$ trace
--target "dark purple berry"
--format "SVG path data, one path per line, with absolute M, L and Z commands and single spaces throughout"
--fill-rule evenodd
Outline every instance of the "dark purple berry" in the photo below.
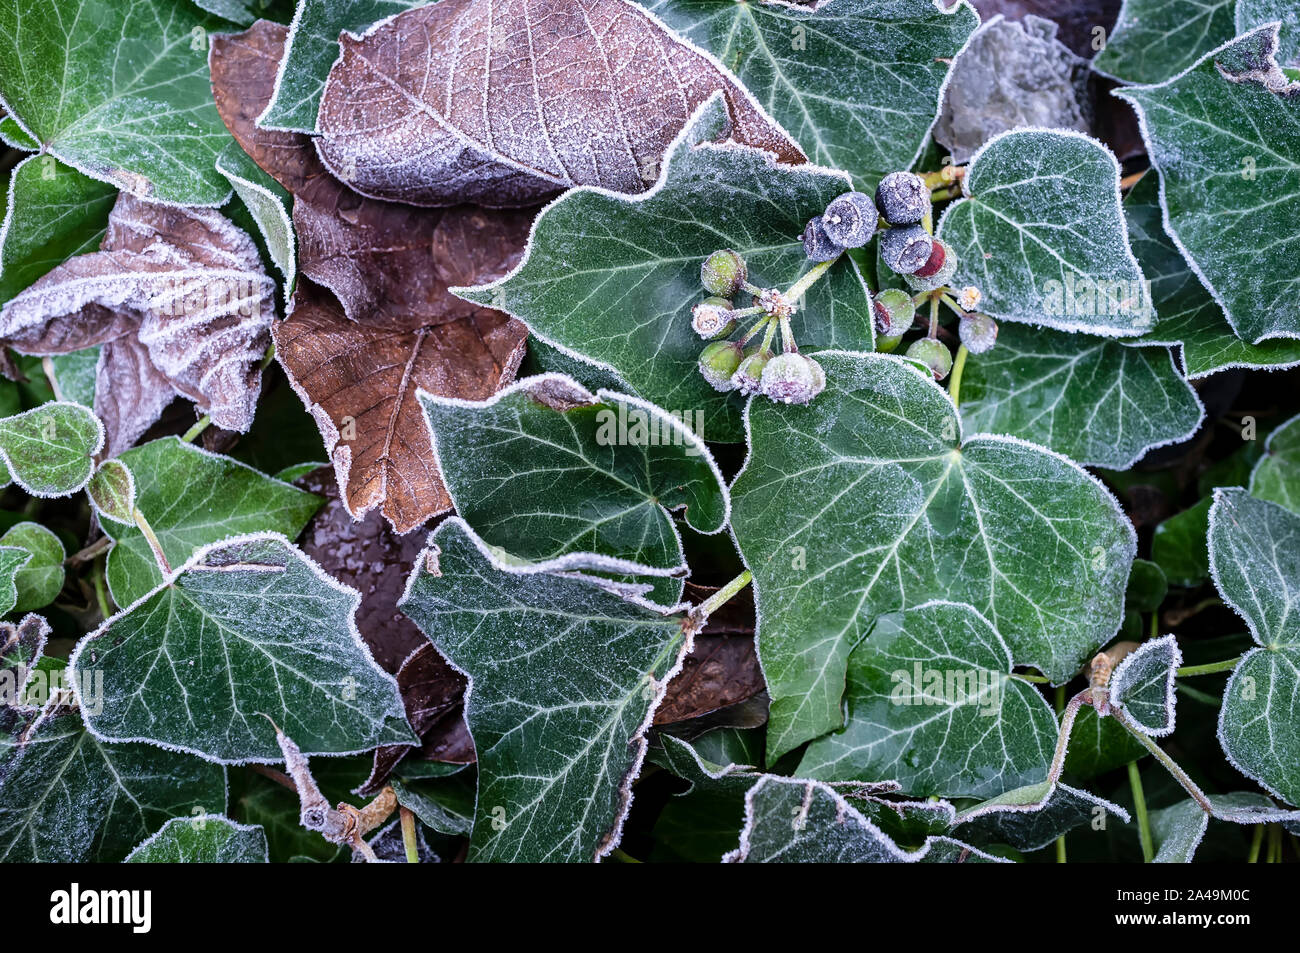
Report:
M 925 265 L 932 255 L 934 243 L 932 238 L 919 224 L 889 228 L 882 235 L 880 245 L 881 258 L 889 268 L 899 274 L 908 275 L 912 274 Z
M 878 217 L 876 208 L 869 196 L 860 192 L 848 192 L 834 199 L 827 207 L 822 216 L 823 229 L 833 242 L 845 248 L 859 248 L 867 244 L 875 233 Z
M 892 226 L 908 225 L 920 223 L 931 208 L 931 194 L 922 177 L 910 172 L 894 172 L 884 177 L 879 185 L 875 197 L 875 204 L 881 216 Z

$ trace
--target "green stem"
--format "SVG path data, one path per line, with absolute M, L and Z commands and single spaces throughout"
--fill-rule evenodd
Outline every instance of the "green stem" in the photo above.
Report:
M 767 327 L 772 320 L 770 315 L 764 314 L 764 317 L 758 322 L 739 340 L 742 347 L 748 343 L 759 331 Z
M 1230 671 L 1236 668 L 1242 657 L 1238 656 L 1224 661 L 1180 668 L 1176 672 L 1176 677 L 1190 677 Z
M 1127 769 L 1138 821 L 1140 839 L 1145 863 L 1151 863 L 1154 858 L 1154 847 L 1144 793 L 1137 762 L 1128 762 Z
M 1120 709 L 1110 708 L 1110 714 L 1138 740 L 1169 772 L 1207 814 L 1214 815 L 1214 809 L 1204 793 L 1178 764 L 1146 734 L 1134 726 Z
M 1264 829 L 1267 825 L 1257 824 L 1254 829 L 1251 844 L 1246 862 L 1250 864 L 1254 864 L 1258 862 L 1264 834 Z
M 1152 611 L 1149 622 L 1148 631 L 1148 640 L 1154 640 L 1159 637 L 1159 614 L 1158 609 Z
M 769 319 L 764 337 L 761 345 L 760 352 L 770 352 L 773 339 L 779 325 L 778 321 Z
M 1065 704 L 1065 685 L 1056 686 L 1054 693 L 1054 708 L 1058 717 L 1062 714 Z M 1066 855 L 1066 850 L 1065 835 L 1063 834 L 1056 839 L 1056 862 L 1063 864 L 1067 862 Z
M 419 863 L 418 848 L 414 813 L 404 806 L 399 806 L 399 810 L 406 860 L 409 864 Z
M 930 300 L 930 317 L 929 322 L 928 337 L 932 339 L 937 338 L 939 299 L 932 296 Z
M 792 330 L 788 316 L 781 316 L 779 324 L 782 336 L 782 345 L 784 353 L 798 353 L 798 348 Z
M 146 539 L 160 568 L 165 576 L 170 575 L 172 570 L 163 551 L 160 543 L 146 519 L 138 508 L 133 509 L 132 514 L 137 526 Z
M 798 280 L 786 291 L 784 296 L 788 301 L 793 302 L 801 298 L 812 285 L 818 280 L 838 261 L 840 256 L 817 264 Z
M 209 415 L 203 415 L 181 438 L 183 442 L 190 443 L 194 441 L 212 422 Z
M 633 857 L 620 848 L 615 848 L 608 856 L 611 861 L 619 863 L 640 864 L 641 861 Z
M 1038 675 L 1034 675 L 1023 673 L 1012 673 L 1011 677 L 1030 683 L 1037 684 L 1050 684 L 1050 679 L 1044 676 Z
M 1280 824 L 1276 823 L 1267 824 L 1268 829 L 1269 851 L 1268 863 L 1281 863 L 1283 858 L 1282 847 L 1282 828 Z
M 959 406 L 960 398 L 960 392 L 964 369 L 969 352 L 966 346 L 962 344 L 958 348 L 950 375 L 948 389 L 954 406 Z
M 1056 839 L 1056 862 L 1062 864 L 1067 863 L 1065 837 L 1066 836 L 1062 835 Z
M 112 607 L 106 591 L 105 578 L 105 565 L 106 557 L 101 554 L 94 562 L 92 568 L 92 580 L 99 609 L 103 618 L 108 619 L 112 614 Z
M 752 581 L 752 574 L 749 570 L 745 570 L 702 603 L 695 607 L 693 615 L 705 620 Z

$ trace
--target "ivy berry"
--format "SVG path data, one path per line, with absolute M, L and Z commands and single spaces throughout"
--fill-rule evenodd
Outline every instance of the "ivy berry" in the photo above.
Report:
M 824 371 L 816 361 L 795 351 L 788 351 L 768 361 L 762 372 L 761 381 L 762 393 L 772 400 L 788 404 L 806 405 L 824 389 L 826 382 Z
M 934 241 L 920 224 L 888 228 L 882 235 L 880 243 L 881 258 L 890 269 L 901 275 L 910 275 L 927 265 L 933 255 Z
M 955 275 L 958 262 L 958 258 L 953 248 L 941 239 L 932 239 L 930 255 L 922 265 L 910 273 L 906 273 L 904 277 L 910 287 L 919 292 L 928 292 L 935 291 L 949 284 Z
M 900 289 L 886 289 L 876 294 L 873 300 L 873 316 L 876 333 L 883 338 L 895 338 L 900 337 L 911 328 L 915 320 L 916 306 L 911 296 Z
M 713 252 L 705 259 L 701 266 L 701 283 L 706 291 L 711 295 L 731 300 L 746 284 L 748 280 L 747 266 L 743 258 L 734 251 L 727 249 Z
M 986 315 L 980 314 L 968 314 L 961 317 L 959 324 L 959 337 L 962 343 L 971 354 L 981 354 L 986 352 L 994 346 L 998 332 L 998 327 L 995 321 Z
M 809 260 L 816 262 L 832 261 L 846 250 L 831 239 L 826 230 L 823 216 L 816 216 L 808 222 L 801 236 L 806 256 Z
M 878 217 L 875 205 L 867 194 L 855 191 L 842 194 L 830 203 L 821 217 L 824 230 L 831 241 L 843 248 L 859 248 L 865 246 L 875 234 Z
M 712 341 L 702 351 L 699 358 L 699 369 L 701 374 L 714 389 L 720 392 L 727 392 L 736 388 L 731 379 L 740 365 L 744 355 L 742 347 L 736 341 Z
M 714 296 L 706 299 L 692 309 L 692 328 L 701 338 L 710 339 L 730 335 L 736 328 L 737 322 L 733 314 L 732 302 L 726 299 Z
M 887 175 L 881 180 L 875 195 L 875 205 L 881 217 L 892 226 L 918 225 L 931 210 L 931 192 L 922 177 L 912 172 L 895 172 Z
M 908 358 L 920 362 L 928 368 L 936 381 L 940 381 L 947 377 L 952 368 L 953 360 L 951 353 L 946 345 L 935 339 L 926 337 L 918 340 L 909 345 L 905 353 Z
M 731 379 L 732 387 L 745 396 L 761 392 L 762 376 L 766 366 L 774 357 L 773 352 L 759 345 L 747 351 Z

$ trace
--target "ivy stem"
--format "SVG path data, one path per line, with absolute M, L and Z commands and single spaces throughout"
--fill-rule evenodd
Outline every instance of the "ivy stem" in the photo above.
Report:
M 746 344 L 760 331 L 767 327 L 771 321 L 771 315 L 764 314 L 764 317 L 758 322 L 741 338 L 739 342 L 742 347 Z
M 107 620 L 112 614 L 112 607 L 106 591 L 105 578 L 105 565 L 106 557 L 101 554 L 94 562 L 92 568 L 92 580 L 99 609 L 103 618 Z
M 419 863 L 418 848 L 416 835 L 415 816 L 406 806 L 399 806 L 399 810 L 406 861 L 413 864 Z
M 842 256 L 838 256 L 828 261 L 818 263 L 804 275 L 800 278 L 785 292 L 784 296 L 789 302 L 794 302 L 801 298 L 813 284 L 821 278 Z
M 705 620 L 752 581 L 752 574 L 749 570 L 745 570 L 732 580 L 726 584 L 705 601 L 694 608 L 693 614 L 702 620 Z
M 784 353 L 798 353 L 798 348 L 795 341 L 788 316 L 783 315 L 780 319 L 779 324 L 782 336 L 782 345 Z
M 1281 863 L 1283 855 L 1282 852 L 1282 828 L 1280 824 L 1276 823 L 1267 824 L 1268 830 L 1269 848 L 1268 863 Z
M 1049 784 L 1055 785 L 1063 772 L 1069 739 L 1080 707 L 1091 700 L 1090 690 L 1084 689 L 1069 700 L 1064 709 L 1062 714 L 1057 744 L 1047 779 Z
M 135 521 L 148 543 L 159 566 L 165 576 L 170 575 L 172 571 L 160 544 L 150 525 L 137 507 L 133 509 L 132 514 Z
M 1054 693 L 1054 708 L 1058 717 L 1062 714 L 1065 703 L 1065 684 L 1056 686 Z M 1063 864 L 1067 862 L 1065 835 L 1061 833 L 1055 841 L 1057 863 Z
M 205 414 L 190 428 L 185 433 L 181 438 L 182 442 L 191 443 L 212 423 L 210 416 Z
M 1250 864 L 1258 863 L 1260 851 L 1262 845 L 1265 825 L 1261 824 L 1257 824 L 1254 829 L 1251 844 L 1246 862 Z
M 969 352 L 966 346 L 962 344 L 958 348 L 952 369 L 950 373 L 948 390 L 954 406 L 959 406 L 961 385 L 964 369 Z
M 1110 714 L 1138 740 L 1169 772 L 1207 814 L 1214 815 L 1215 811 L 1204 793 L 1177 763 L 1146 734 L 1135 727 L 1119 708 L 1110 708 Z
M 1138 821 L 1141 845 L 1145 864 L 1153 862 L 1154 856 L 1154 847 L 1144 793 L 1137 762 L 1132 760 L 1127 766 L 1129 781 L 1132 792 Z
M 1218 673 L 1234 670 L 1243 656 L 1238 656 L 1231 659 L 1219 662 L 1193 666 L 1189 666 L 1177 669 L 1176 677 L 1188 677 Z
M 932 295 L 930 299 L 930 313 L 928 337 L 932 339 L 936 339 L 938 330 L 938 318 L 939 298 Z
M 1030 683 L 1039 684 L 1050 684 L 1050 679 L 1044 676 L 1024 673 L 1016 673 L 1012 672 L 1011 677 Z
M 763 352 L 769 352 L 776 332 L 779 325 L 778 321 L 774 320 L 769 317 L 766 327 L 766 332 L 762 341 L 760 351 Z

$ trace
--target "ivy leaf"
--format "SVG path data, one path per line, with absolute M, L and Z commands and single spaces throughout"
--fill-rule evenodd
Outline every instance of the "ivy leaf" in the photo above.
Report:
M 1109 687 L 1109 705 L 1121 710 L 1145 734 L 1158 737 L 1173 733 L 1175 724 L 1175 675 L 1182 662 L 1182 655 L 1173 634 L 1143 642 L 1140 647 L 1124 658 L 1112 674 Z
M 1154 863 L 1191 863 L 1208 828 L 1211 817 L 1194 801 L 1189 799 L 1151 814 L 1152 837 L 1157 848 Z M 1297 812 L 1280 811 L 1265 796 L 1250 792 L 1237 792 L 1224 795 L 1206 795 L 1215 811 L 1213 817 L 1217 820 L 1241 824 L 1258 824 L 1276 822 L 1296 816 Z
M 986 798 L 1047 774 L 1057 736 L 1057 723 L 1047 702 L 1032 685 L 1009 677 L 1012 655 L 994 627 L 970 606 L 936 601 L 905 612 L 883 615 L 847 657 L 846 728 L 811 743 L 796 772 L 799 776 L 827 780 L 897 780 L 906 795 Z
M 759 107 L 747 91 L 709 59 L 626 0 L 586 0 L 579 8 L 564 0 L 447 0 L 401 13 L 360 35 L 340 35 L 341 55 L 331 68 L 320 103 L 318 151 L 328 169 L 363 195 L 420 205 L 445 206 L 466 202 L 498 207 L 529 206 L 576 185 L 591 185 L 629 193 L 645 191 L 657 180 L 664 153 L 698 107 L 717 91 L 726 96 L 729 136 L 795 163 L 805 155 Z
M 1156 527 L 1152 542 L 1152 559 L 1163 570 L 1171 584 L 1186 587 L 1198 586 L 1210 576 L 1209 554 L 1205 543 L 1212 498 L 1206 497 L 1191 507 L 1165 520 Z
M 1115 92 L 1136 106 L 1153 166 L 1159 171 L 1166 229 L 1218 303 L 1238 336 L 1250 344 L 1278 338 L 1300 338 L 1300 318 L 1294 305 L 1300 290 L 1300 280 L 1287 249 L 1298 233 L 1294 215 L 1274 197 L 1300 188 L 1300 95 L 1276 65 L 1277 29 L 1275 24 L 1245 35 L 1208 54 L 1188 71 L 1160 85 L 1133 87 Z
M 470 678 L 465 714 L 478 752 L 479 787 L 469 860 L 588 861 L 599 859 L 617 846 L 630 801 L 630 784 L 639 771 L 653 714 L 691 641 L 682 615 L 636 600 L 605 582 L 578 575 L 541 573 L 497 562 L 461 521 L 455 517 L 440 524 L 412 576 L 402 608 L 434 642 L 439 651 Z
M 224 767 L 146 744 L 105 744 L 87 731 L 76 713 L 66 708 L 42 713 L 0 708 L 0 841 L 0 860 L 11 862 L 116 862 L 168 818 L 225 810 L 226 776 Z
M 1072 462 L 1028 443 L 990 435 L 965 437 L 950 399 L 910 365 L 888 356 L 825 352 L 817 356 L 828 378 L 827 390 L 805 409 L 752 401 L 747 414 L 752 454 L 732 487 L 734 532 L 754 578 L 760 623 L 759 648 L 772 699 L 768 757 L 774 759 L 798 743 L 839 727 L 846 656 L 879 615 L 939 599 L 969 603 L 996 627 L 1019 665 L 1035 665 L 1055 682 L 1064 682 L 1118 629 L 1135 542 L 1132 525 L 1106 490 Z
M 321 98 L 330 69 L 340 53 L 339 38 L 341 32 L 360 33 L 379 21 L 424 4 L 427 0 L 298 0 L 276 80 L 274 95 L 257 120 L 258 125 L 267 129 L 308 133 L 318 132 L 317 119 Z
M 1256 498 L 1276 503 L 1296 513 L 1300 513 L 1300 415 L 1286 422 L 1270 433 L 1265 444 L 1265 453 L 1255 466 L 1250 476 L 1249 493 Z
M 253 8 L 254 3 L 259 8 L 265 8 L 268 0 L 192 0 L 201 9 L 221 17 L 233 23 L 245 26 L 257 18 Z
M 12 148 L 22 151 L 39 151 L 41 147 L 39 143 L 23 130 L 11 116 L 5 116 L 0 119 L 0 141 Z
M 1038 851 L 1069 831 L 1095 820 L 1099 809 L 1128 823 L 1131 816 L 1120 806 L 1084 791 L 1062 784 L 1040 783 L 1019 788 L 966 810 L 958 818 L 957 833 L 978 844 L 1003 843 L 1023 851 Z
M 202 815 L 197 817 L 171 819 L 156 832 L 137 846 L 124 860 L 129 863 L 269 863 L 266 834 L 260 826 L 238 824 L 223 816 Z
M 116 458 L 101 463 L 87 485 L 87 494 L 97 514 L 104 518 L 129 526 L 135 525 L 136 488 L 134 476 L 126 465 Z
M 94 466 L 93 458 L 104 445 L 104 429 L 93 413 L 82 405 L 63 402 L 50 402 L 20 414 L 0 420 L 0 458 L 12 479 L 31 495 L 39 497 L 67 496 L 77 492 L 87 484 Z
M 1127 610 L 1143 613 L 1153 612 L 1159 609 L 1168 592 L 1168 582 L 1164 572 L 1159 565 L 1151 561 L 1140 559 L 1135 559 L 1127 586 L 1125 602 Z
M 125 452 L 120 459 L 135 477 L 136 508 L 145 516 L 170 566 L 185 564 L 200 547 L 240 534 L 265 531 L 295 538 L 322 503 L 321 498 L 267 476 L 235 460 L 204 451 L 173 436 L 161 438 Z M 106 577 L 111 594 L 118 606 L 129 606 L 164 582 L 164 575 L 142 530 L 109 518 L 102 525 L 114 545 L 107 558 Z
M 68 663 L 73 670 L 103 673 L 100 711 L 83 710 L 95 736 L 110 741 L 143 740 L 227 763 L 281 761 L 271 718 L 308 754 L 359 753 L 383 744 L 414 742 L 393 678 L 377 667 L 353 621 L 359 595 L 330 578 L 282 536 L 261 532 L 201 548 L 157 589 L 80 641 Z
M 1159 196 L 1159 174 L 1148 173 L 1134 186 L 1124 203 L 1132 247 L 1151 285 L 1158 320 L 1155 329 L 1134 344 L 1163 344 L 1180 348 L 1183 368 L 1189 379 L 1198 379 L 1231 368 L 1282 368 L 1300 364 L 1300 340 L 1274 339 L 1252 344 L 1238 338 L 1219 304 L 1207 290 L 1164 229 Z
M 31 553 L 25 549 L 14 546 L 0 547 L 0 609 L 3 615 L 12 610 L 18 601 L 17 575 L 25 564 L 31 560 Z
M 1216 489 L 1209 525 L 1210 562 L 1215 583 L 1225 602 L 1244 618 L 1258 646 L 1249 650 L 1233 672 L 1224 691 L 1218 734 L 1226 756 L 1236 768 L 1288 803 L 1300 806 L 1300 627 L 1296 623 L 1296 608 L 1300 601 L 1300 516 L 1270 502 L 1254 499 L 1244 489 Z
M 13 576 L 13 583 L 16 589 L 16 599 L 11 611 L 27 612 L 47 606 L 56 599 L 63 587 L 65 576 L 63 564 L 67 554 L 62 543 L 55 533 L 38 523 L 25 521 L 14 525 L 0 537 L 0 548 L 15 548 L 26 551 L 31 556 Z
M 449 836 L 468 836 L 473 828 L 475 801 L 475 786 L 472 779 L 465 778 L 465 771 L 449 778 L 408 781 L 394 780 L 392 784 L 399 804 L 415 813 L 421 822 L 433 830 Z
M 697 371 L 701 342 L 690 326 L 690 307 L 702 299 L 699 265 L 714 249 L 731 248 L 747 260 L 751 281 L 759 285 L 791 285 L 808 264 L 798 237 L 808 220 L 849 187 L 847 177 L 820 169 L 778 165 L 764 152 L 710 142 L 725 129 L 726 113 L 720 97 L 703 106 L 667 153 L 663 178 L 649 194 L 627 197 L 592 188 L 574 189 L 546 208 L 537 219 L 524 262 L 506 278 L 485 287 L 452 289 L 468 300 L 502 309 L 526 323 L 535 336 L 617 375 L 630 392 L 670 411 L 699 411 L 704 415 L 695 432 L 710 443 L 739 441 L 741 402 L 733 395 L 717 393 Z M 867 348 L 873 341 L 866 289 L 855 264 L 846 257 L 810 289 L 791 323 L 801 346 Z
M 1300 67 L 1300 10 L 1292 0 L 1236 0 L 1235 32 L 1240 35 L 1260 26 L 1274 22 L 1281 22 L 1278 57 L 1280 65 L 1288 67 Z
M 1125 0 L 1117 24 L 1102 49 L 1093 60 L 1093 68 L 1104 75 L 1126 82 L 1153 83 L 1162 81 L 1192 65 L 1200 56 L 1233 37 L 1237 0 Z
M 1092 706 L 1083 706 L 1079 711 L 1070 739 L 1065 764 L 1067 775 L 1083 780 L 1088 780 L 1121 767 L 1144 756 L 1147 751 L 1136 738 L 1113 718 L 1099 717 Z
M 96 250 L 104 232 L 109 212 L 117 198 L 117 190 L 58 162 L 52 155 L 26 157 L 11 173 L 8 188 L 8 203 L 3 224 L 0 228 L 0 304 L 5 303 L 36 280 L 71 257 Z
M 709 51 L 740 80 L 798 142 L 813 163 L 850 172 L 860 188 L 871 192 L 886 173 L 914 166 L 934 122 L 953 62 L 979 24 L 979 16 L 964 0 L 947 9 L 931 0 L 840 0 L 805 6 L 782 2 L 721 4 L 708 0 L 638 0 L 666 24 Z
M 525 379 L 483 402 L 468 402 L 421 394 L 440 469 L 458 513 L 484 541 L 526 561 L 544 562 L 582 552 L 608 557 L 610 570 L 634 574 L 649 569 L 683 573 L 687 570 L 680 537 L 669 511 L 685 507 L 685 519 L 698 533 L 719 533 L 728 521 L 730 500 L 723 479 L 706 446 L 680 417 L 674 418 L 653 405 L 604 390 L 592 395 L 568 376 L 546 375 Z
M 112 212 L 101 250 L 68 260 L 11 300 L 0 312 L 0 338 L 23 354 L 63 354 L 103 344 L 97 374 L 96 412 L 107 424 L 110 456 L 130 446 L 151 425 L 175 394 L 189 398 L 222 427 L 246 433 L 251 424 L 261 381 L 260 363 L 269 342 L 274 290 L 252 238 L 213 210 L 175 208 L 140 201 L 122 193 Z
M 1175 367 L 1168 349 L 1127 347 L 1114 341 L 1010 324 L 1001 325 L 996 347 L 981 355 L 969 355 L 960 393 L 963 422 L 969 430 L 1008 434 L 1036 442 L 1084 464 L 1123 470 L 1130 468 L 1151 449 L 1186 440 L 1198 430 L 1205 414 L 1198 396 Z
M 724 857 L 724 863 L 778 862 L 783 863 L 969 863 L 1005 861 L 947 837 L 929 837 L 916 852 L 905 851 L 826 783 L 767 775 L 761 778 L 745 795 L 745 824 L 741 832 L 739 848 Z
M 56 399 L 80 404 L 87 407 L 93 407 L 98 365 L 102 349 L 96 346 L 62 355 L 53 355 L 49 357 L 51 372 L 47 374 Z
M 258 226 L 272 261 L 283 277 L 286 297 L 296 278 L 296 240 L 291 219 L 291 197 L 285 189 L 258 166 L 236 142 L 230 142 L 217 158 L 216 167 L 228 180 Z
M 165 0 L 136 0 L 128 5 L 109 0 L 17 0 L 0 9 L 0 104 L 44 150 L 89 176 L 111 184 L 136 197 L 165 203 L 218 206 L 230 195 L 230 187 L 214 166 L 214 159 L 229 139 L 213 106 L 206 66 L 208 31 L 222 29 L 222 23 L 188 4 Z
M 966 197 L 948 206 L 937 233 L 951 244 L 960 260 L 952 286 L 974 285 L 983 293 L 982 310 L 998 319 L 1106 336 L 1134 336 L 1150 328 L 1153 319 L 1150 295 L 1130 247 L 1119 192 L 1119 166 L 1113 154 L 1103 144 L 1076 132 L 1023 129 L 997 135 L 972 157 L 964 184 Z
M 44 618 L 30 612 L 18 622 L 0 622 L 0 702 L 15 707 L 24 699 L 26 685 L 33 670 L 42 657 L 52 630 Z

